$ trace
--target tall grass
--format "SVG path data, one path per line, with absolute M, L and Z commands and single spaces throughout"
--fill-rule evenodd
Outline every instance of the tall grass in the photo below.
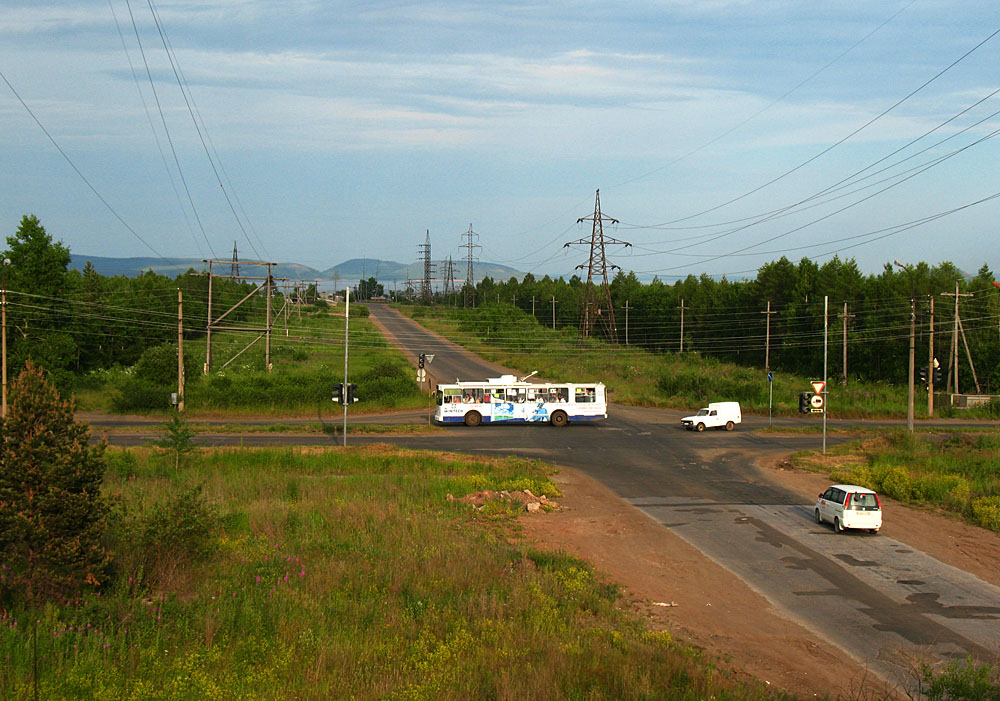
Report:
M 0 698 L 26 697 L 31 679 L 29 623 L 37 619 L 42 698 L 240 699 L 333 698 L 467 699 L 472 698 L 761 698 L 774 696 L 757 683 L 733 680 L 696 652 L 645 626 L 615 607 L 620 593 L 575 557 L 528 548 L 517 536 L 516 511 L 500 502 L 478 510 L 445 497 L 483 489 L 524 489 L 553 495 L 557 492 L 544 466 L 532 461 L 480 459 L 374 447 L 350 449 L 204 451 L 175 474 L 171 463 L 145 449 L 114 451 L 105 491 L 119 504 L 108 544 L 114 554 L 114 578 L 97 598 L 33 613 L 7 608 L 0 623 Z
M 865 486 L 904 502 L 931 505 L 960 515 L 972 523 L 1000 532 L 1000 435 L 955 433 L 944 436 L 915 435 L 901 430 L 885 432 L 878 437 L 835 447 L 825 456 L 802 454 L 793 457 L 793 462 L 801 466 L 826 472 L 833 480 Z

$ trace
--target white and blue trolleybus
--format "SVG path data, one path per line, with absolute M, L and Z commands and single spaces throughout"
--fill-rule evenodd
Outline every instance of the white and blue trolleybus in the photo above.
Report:
M 529 383 L 510 374 L 482 381 L 471 381 L 437 385 L 434 421 L 441 424 L 463 423 L 468 426 L 477 426 L 483 423 L 546 423 L 556 426 L 563 426 L 570 422 L 592 422 L 607 419 L 607 405 L 604 383 Z

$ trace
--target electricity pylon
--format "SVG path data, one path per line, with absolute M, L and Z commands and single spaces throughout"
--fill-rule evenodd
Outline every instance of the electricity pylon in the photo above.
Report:
M 617 331 L 613 306 L 607 272 L 608 268 L 621 269 L 616 265 L 607 262 L 605 250 L 606 245 L 622 245 L 630 248 L 630 243 L 618 240 L 604 234 L 603 227 L 604 220 L 616 225 L 619 220 L 602 215 L 600 205 L 599 188 L 596 192 L 595 208 L 592 216 L 578 218 L 577 223 L 589 220 L 593 222 L 591 237 L 566 243 L 564 247 L 575 245 L 590 245 L 590 260 L 585 264 L 577 265 L 576 269 L 588 268 L 581 332 L 581 338 L 591 337 L 595 324 L 600 324 L 607 338 L 613 343 L 617 343 Z M 599 292 L 595 289 L 594 278 L 599 276 L 601 280 Z

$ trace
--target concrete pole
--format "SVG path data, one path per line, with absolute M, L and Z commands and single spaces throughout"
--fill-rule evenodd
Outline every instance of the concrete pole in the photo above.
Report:
M 934 411 L 934 362 L 935 358 L 934 349 L 934 298 L 932 294 L 930 297 L 929 339 L 928 385 L 928 418 L 933 417 Z
M 182 291 L 178 287 L 178 397 L 177 410 L 179 413 L 184 411 L 184 379 L 183 328 Z
M 907 426 L 907 430 L 912 433 L 914 430 L 914 404 L 915 384 L 914 380 L 915 364 L 915 297 L 911 297 L 911 317 L 909 347 L 908 380 Z

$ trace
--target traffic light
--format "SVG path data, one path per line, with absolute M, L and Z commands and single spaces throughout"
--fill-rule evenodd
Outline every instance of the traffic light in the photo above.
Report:
M 423 369 L 425 366 L 425 362 L 426 356 L 424 353 L 420 353 L 418 359 L 418 368 Z
M 799 394 L 799 412 L 805 414 L 810 413 L 810 393 L 804 392 Z
M 918 370 L 919 379 L 922 384 L 927 385 L 928 379 L 928 366 L 921 366 Z
M 935 385 L 939 385 L 943 381 L 942 367 L 938 366 L 934 368 L 933 373 L 934 381 Z
M 356 395 L 358 386 L 352 383 L 347 385 L 347 403 L 349 404 L 354 403 L 359 401 L 359 399 Z
M 343 404 L 344 400 L 343 385 L 339 383 L 333 385 L 333 393 L 332 402 L 339 403 Z

